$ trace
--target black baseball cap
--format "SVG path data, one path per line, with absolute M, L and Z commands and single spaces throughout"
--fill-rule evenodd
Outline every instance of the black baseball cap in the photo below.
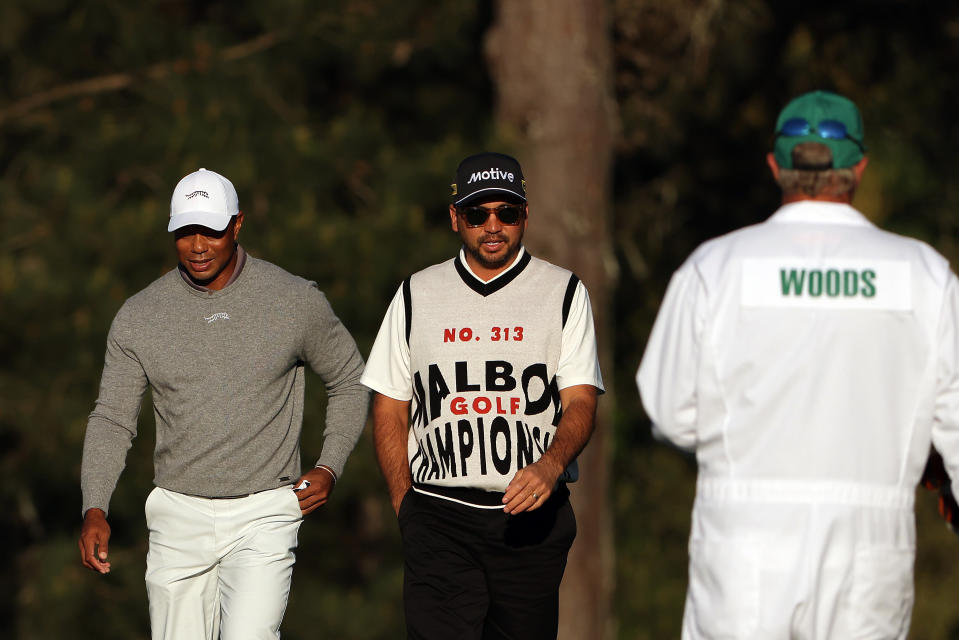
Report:
M 464 158 L 458 166 L 451 188 L 451 198 L 454 206 L 461 206 L 473 203 L 483 199 L 500 198 L 507 202 L 526 203 L 526 185 L 520 165 L 516 159 L 504 154 L 492 152 L 484 152 Z

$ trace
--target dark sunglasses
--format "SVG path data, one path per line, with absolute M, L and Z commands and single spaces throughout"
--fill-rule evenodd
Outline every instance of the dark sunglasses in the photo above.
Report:
M 796 117 L 786 120 L 776 135 L 790 137 L 804 136 L 812 134 L 824 139 L 847 139 L 853 141 L 865 154 L 865 146 L 860 141 L 850 135 L 844 123 L 836 120 L 822 120 L 815 127 L 805 119 Z
M 480 206 L 470 206 L 457 208 L 457 213 L 465 219 L 467 226 L 472 227 L 477 227 L 485 224 L 490 214 L 495 213 L 499 222 L 504 225 L 513 226 L 519 224 L 525 213 L 523 205 L 506 204 L 493 208 L 488 208 Z

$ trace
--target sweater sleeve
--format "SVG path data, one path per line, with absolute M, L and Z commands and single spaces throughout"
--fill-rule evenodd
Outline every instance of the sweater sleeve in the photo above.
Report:
M 125 464 L 127 453 L 137 432 L 137 422 L 143 395 L 148 383 L 146 374 L 129 343 L 129 332 L 122 308 L 114 319 L 108 335 L 104 366 L 96 405 L 89 417 L 84 443 L 81 468 L 82 514 L 94 507 L 108 512 L 109 502 Z
M 324 294 L 313 284 L 307 291 L 307 312 L 306 331 L 303 337 L 303 358 L 320 377 L 326 388 L 328 399 L 322 451 L 316 463 L 330 467 L 339 477 L 342 473 L 345 463 L 360 437 L 367 418 L 369 402 L 369 390 L 359 382 L 365 363 L 351 335 L 334 313 Z

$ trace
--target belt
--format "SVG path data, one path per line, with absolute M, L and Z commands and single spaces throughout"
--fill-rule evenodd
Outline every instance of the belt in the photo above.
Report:
M 208 496 L 192 494 L 184 494 L 190 496 L 214 500 L 231 500 L 245 498 L 266 491 L 270 491 L 275 489 L 282 488 L 283 484 L 279 487 L 274 487 L 241 494 L 222 496 Z M 292 487 L 292 485 L 286 485 Z

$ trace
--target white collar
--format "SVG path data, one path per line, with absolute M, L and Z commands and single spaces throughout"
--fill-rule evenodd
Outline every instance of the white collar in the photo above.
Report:
M 803 223 L 840 224 L 862 226 L 876 226 L 849 204 L 844 203 L 808 200 L 802 200 L 783 205 L 770 217 L 771 221 L 779 223 Z

